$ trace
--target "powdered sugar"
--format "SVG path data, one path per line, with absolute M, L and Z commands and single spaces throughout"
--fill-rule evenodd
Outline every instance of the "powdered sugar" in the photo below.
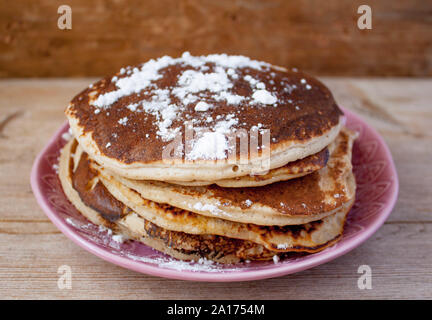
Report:
M 225 159 L 226 157 L 226 152 L 228 148 L 228 143 L 226 138 L 224 134 L 220 132 L 205 132 L 202 137 L 197 140 L 194 144 L 191 152 L 187 154 L 187 159 L 191 160 L 202 159 L 208 160 Z
M 233 92 L 234 83 L 232 79 L 237 79 L 245 73 L 238 73 L 240 68 L 246 68 L 258 70 L 270 70 L 270 65 L 266 63 L 249 59 L 243 56 L 231 56 L 224 54 L 217 54 L 205 56 L 192 56 L 186 52 L 180 57 L 176 58 L 165 56 L 155 60 L 151 60 L 137 67 L 122 68 L 111 80 L 115 85 L 115 90 L 101 94 L 97 98 L 92 96 L 89 103 L 95 107 L 94 114 L 99 114 L 101 109 L 108 109 L 114 106 L 121 108 L 126 108 L 131 112 L 141 112 L 154 117 L 153 123 L 157 127 L 156 134 L 163 141 L 167 142 L 173 140 L 180 132 L 184 121 L 175 121 L 183 118 L 191 108 L 204 116 L 196 115 L 192 119 L 194 124 L 204 125 L 206 131 L 196 127 L 191 153 L 185 155 L 187 159 L 193 160 L 203 159 L 207 160 L 226 159 L 230 147 L 227 140 L 226 135 L 236 130 L 237 120 L 232 113 L 225 119 L 215 119 L 207 114 L 219 105 L 215 102 L 223 102 L 231 106 L 237 106 L 244 102 L 248 102 L 254 105 L 276 105 L 277 97 L 267 89 L 264 83 L 247 74 L 242 78 L 250 84 L 252 91 L 251 96 L 244 96 Z M 174 82 L 167 87 L 158 87 L 156 82 L 164 77 L 164 69 L 177 64 L 182 67 L 174 79 Z M 132 103 L 124 107 L 120 104 L 115 104 L 119 99 L 133 95 Z M 125 126 L 134 125 L 132 118 L 123 117 L 118 120 L 119 124 Z M 110 115 L 106 111 L 105 116 Z
M 217 216 L 220 215 L 230 216 L 230 214 L 220 209 L 217 205 L 211 204 L 206 203 L 204 204 L 200 202 L 196 202 L 193 206 L 190 206 L 191 209 L 194 209 L 202 212 L 203 211 L 207 211 Z
M 229 267 L 229 265 L 224 264 L 220 264 L 216 262 L 209 260 L 205 258 L 200 258 L 197 262 L 193 261 L 183 261 L 168 257 L 159 257 L 161 256 L 149 257 L 138 256 L 128 253 L 130 254 L 126 254 L 127 257 L 133 260 L 151 264 L 155 264 L 159 266 L 157 267 L 171 269 L 179 271 L 204 272 L 216 272 L 221 273 L 226 272 L 241 271 L 242 269 L 237 266 Z
M 199 102 L 195 105 L 195 111 L 206 111 L 210 109 L 211 107 L 212 106 L 207 103 L 203 101 L 201 101 Z
M 127 110 L 128 109 L 133 112 L 137 111 L 137 109 L 140 104 L 138 103 L 133 103 L 135 104 L 131 104 L 127 106 Z
M 113 235 L 111 234 L 113 233 L 111 229 L 106 227 L 102 225 L 99 225 L 98 230 L 99 228 L 99 232 L 105 232 L 109 235 Z
M 218 91 L 229 88 L 231 85 L 228 80 L 226 69 L 230 70 L 230 76 L 235 74 L 234 69 L 247 67 L 259 70 L 264 67 L 269 67 L 270 65 L 266 63 L 250 59 L 243 56 L 229 56 L 225 54 L 193 57 L 187 51 L 179 58 L 174 58 L 167 56 L 162 57 L 156 60 L 152 59 L 142 65 L 140 69 L 134 67 L 131 71 L 126 73 L 131 76 L 121 78 L 113 77 L 112 80 L 116 85 L 117 89 L 113 91 L 100 95 L 92 104 L 97 107 L 101 108 L 105 108 L 109 107 L 118 100 L 123 97 L 138 92 L 151 86 L 154 81 L 163 77 L 159 71 L 167 66 L 177 64 L 189 65 L 197 68 L 206 69 L 205 64 L 211 62 L 216 65 L 215 72 L 211 73 L 205 73 L 192 70 L 185 70 L 179 80 L 180 87 L 176 94 L 183 98 L 186 96 L 185 91 L 192 92 L 196 92 L 208 89 Z M 119 74 L 124 74 L 126 69 L 122 68 Z
M 249 82 L 249 84 L 253 87 L 255 87 L 258 82 L 259 81 L 255 79 L 251 76 L 249 75 L 245 75 L 243 79 L 248 82 Z
M 119 234 L 112 236 L 112 240 L 118 243 L 123 243 L 127 240 L 129 239 L 123 235 Z
M 218 95 L 213 98 L 217 101 L 221 101 L 225 100 L 228 104 L 236 105 L 240 103 L 246 99 L 246 97 L 234 94 L 230 92 L 225 91 L 221 91 Z
M 262 89 L 260 90 L 258 90 L 253 93 L 252 98 L 257 102 L 268 105 L 271 104 L 273 104 L 277 102 L 277 98 L 270 93 L 269 91 Z
M 124 117 L 120 119 L 119 118 L 118 123 L 122 125 L 126 125 L 126 124 L 128 120 L 128 118 L 126 117 Z
M 158 128 L 157 134 L 165 141 L 168 141 L 174 138 L 178 132 L 179 132 L 180 128 L 170 128 L 178 113 L 179 107 L 171 102 L 169 90 L 163 89 L 156 89 L 152 91 L 152 96 L 150 101 L 142 101 L 142 109 L 147 113 L 153 115 L 156 119 L 156 124 Z
M 213 132 L 204 132 L 201 136 L 199 132 L 199 127 L 197 134 L 199 137 L 194 141 L 193 146 L 191 152 L 186 154 L 186 159 L 190 160 L 194 160 L 201 159 L 210 160 L 225 159 L 227 156 L 227 152 L 229 148 L 228 140 L 226 136 L 231 130 L 233 126 L 237 124 L 238 120 L 232 115 L 228 115 L 225 120 L 220 120 L 215 124 L 215 128 Z
M 205 258 L 200 258 L 196 261 L 183 261 L 164 255 L 153 249 L 154 254 L 150 253 L 143 255 L 132 252 L 125 241 L 129 239 L 126 236 L 118 234 L 113 234 L 112 230 L 103 226 L 97 226 L 91 223 L 84 223 L 80 220 L 76 220 L 69 217 L 65 219 L 67 223 L 75 228 L 83 231 L 90 236 L 92 240 L 102 244 L 106 247 L 113 249 L 119 255 L 127 258 L 131 260 L 158 266 L 160 268 L 170 269 L 180 271 L 203 272 L 217 272 L 219 273 L 240 271 L 244 270 L 244 265 L 252 262 L 248 260 L 242 265 L 238 264 L 233 265 L 225 264 L 221 264 Z M 137 242 L 131 245 L 132 250 L 138 246 L 143 245 Z

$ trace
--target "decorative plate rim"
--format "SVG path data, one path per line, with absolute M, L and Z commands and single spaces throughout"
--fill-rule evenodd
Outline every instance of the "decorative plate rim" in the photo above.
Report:
M 378 218 L 362 231 L 340 243 L 340 245 L 324 254 L 318 255 L 310 254 L 307 259 L 285 264 L 281 263 L 271 268 L 264 268 L 260 270 L 245 270 L 231 271 L 212 272 L 170 269 L 134 260 L 128 257 L 122 256 L 99 247 L 97 244 L 83 237 L 51 208 L 45 195 L 42 191 L 39 169 L 42 164 L 44 156 L 67 126 L 67 122 L 59 128 L 36 158 L 32 167 L 30 182 L 34 194 L 38 203 L 48 217 L 60 231 L 80 247 L 101 258 L 116 265 L 138 272 L 160 277 L 183 280 L 214 282 L 227 282 L 256 280 L 277 277 L 302 271 L 323 264 L 339 257 L 354 249 L 368 239 L 381 227 L 392 211 L 397 199 L 399 188 L 399 181 L 395 165 L 389 148 L 379 133 L 359 116 L 353 112 L 341 107 L 347 118 L 353 118 L 362 124 L 365 128 L 378 142 L 383 151 L 393 178 L 391 185 L 390 196 L 386 202 L 386 206 L 377 214 Z

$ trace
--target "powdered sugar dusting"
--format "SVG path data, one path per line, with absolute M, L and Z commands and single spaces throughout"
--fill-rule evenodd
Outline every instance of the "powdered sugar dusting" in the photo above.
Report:
M 123 235 L 117 234 L 113 234 L 112 230 L 103 226 L 96 226 L 91 223 L 83 223 L 68 217 L 65 219 L 67 223 L 77 229 L 92 233 L 96 232 L 96 237 L 91 237 L 95 241 L 101 237 L 100 242 L 117 250 L 121 250 L 119 254 L 135 261 L 156 265 L 161 268 L 170 269 L 180 271 L 203 272 L 217 272 L 221 273 L 225 272 L 242 271 L 243 269 L 237 264 L 231 267 L 230 265 L 225 264 L 221 264 L 205 258 L 201 258 L 197 261 L 186 261 L 180 260 L 164 255 L 161 256 L 159 252 L 153 249 L 156 255 L 151 255 L 143 256 L 135 254 L 126 249 L 122 249 L 122 245 L 128 238 Z
M 228 267 L 231 265 L 217 263 L 213 261 L 204 258 L 200 258 L 197 262 L 193 261 L 183 261 L 168 257 L 148 257 L 138 256 L 131 254 L 126 254 L 127 257 L 133 260 L 153 264 L 157 264 L 158 267 L 176 270 L 179 271 L 204 272 L 216 272 L 221 273 L 226 272 L 241 271 L 244 269 L 237 267 Z
M 236 125 L 239 121 L 232 115 L 228 115 L 225 120 L 221 120 L 216 122 L 215 126 L 214 131 L 210 132 L 205 132 L 200 135 L 200 128 L 197 129 L 197 135 L 198 137 L 193 143 L 192 151 L 186 154 L 186 159 L 190 160 L 194 160 L 201 159 L 210 160 L 225 159 L 227 156 L 227 151 L 229 151 L 229 147 L 228 140 L 226 136 L 232 130 L 232 126 Z
M 250 199 L 246 199 L 248 200 L 245 200 L 245 203 L 247 207 L 250 207 L 253 203 Z
M 205 73 L 201 71 L 189 70 L 184 71 L 179 78 L 178 82 L 178 86 L 172 90 L 175 95 L 181 99 L 184 99 L 188 95 L 197 93 L 203 91 L 209 91 L 215 93 L 225 91 L 233 86 L 232 82 L 230 81 L 226 72 L 224 68 L 220 67 L 216 67 L 214 72 L 210 73 Z
M 194 144 L 193 148 L 191 152 L 187 154 L 187 159 L 191 160 L 202 159 L 211 160 L 222 159 L 226 159 L 226 152 L 228 148 L 228 143 L 226 138 L 224 134 L 219 132 L 205 132 L 202 137 L 197 140 Z
M 101 95 L 92 103 L 95 107 L 104 108 L 109 107 L 123 97 L 135 93 L 137 93 L 144 89 L 151 87 L 154 81 L 159 79 L 163 76 L 159 71 L 171 65 L 179 64 L 192 66 L 199 70 L 186 70 L 180 77 L 178 83 L 178 87 L 173 89 L 174 94 L 182 98 L 186 97 L 188 93 L 194 93 L 205 90 L 210 90 L 216 92 L 228 89 L 232 86 L 227 76 L 235 74 L 235 69 L 247 67 L 260 70 L 264 67 L 269 67 L 269 64 L 251 59 L 243 56 L 229 56 L 225 54 L 193 57 L 187 51 L 179 58 L 174 58 L 167 56 L 162 57 L 156 60 L 152 59 L 145 63 L 139 68 L 135 68 L 126 72 L 129 76 L 118 79 L 117 77 L 111 78 L 118 89 Z M 203 73 L 206 68 L 205 63 L 213 62 L 216 66 L 215 71 L 211 73 Z M 126 69 L 122 68 L 119 74 L 124 74 Z M 230 70 L 229 75 L 226 69 Z
M 95 109 L 94 115 L 108 116 L 109 112 L 103 113 L 99 111 L 111 108 L 125 108 L 134 113 L 142 112 L 154 118 L 149 118 L 157 128 L 156 133 L 159 138 L 166 143 L 172 140 L 181 132 L 185 117 L 187 118 L 191 109 L 199 114 L 193 116 L 193 124 L 197 123 L 203 127 L 194 128 L 195 132 L 191 151 L 185 155 L 186 159 L 193 160 L 203 159 L 207 160 L 226 159 L 230 149 L 226 135 L 237 130 L 238 120 L 235 116 L 236 111 L 225 118 L 214 118 L 210 115 L 220 103 L 232 106 L 239 106 L 244 103 L 256 107 L 277 106 L 278 96 L 263 83 L 250 75 L 250 70 L 269 71 L 272 65 L 242 56 L 231 56 L 224 54 L 216 54 L 205 56 L 192 56 L 186 51 L 180 58 L 165 56 L 155 60 L 151 60 L 137 67 L 130 67 L 122 68 L 118 74 L 111 78 L 111 82 L 115 84 L 115 90 L 103 93 L 96 97 L 89 95 L 90 103 Z M 182 67 L 174 77 L 174 81 L 168 86 L 160 87 L 157 81 L 163 78 L 166 68 L 174 65 Z M 244 81 L 250 85 L 250 95 L 240 95 L 247 91 L 232 92 L 236 80 Z M 120 117 L 117 122 L 123 126 L 134 126 L 133 117 Z M 133 96 L 132 102 L 125 106 L 117 102 L 123 98 Z
M 191 206 L 189 205 L 191 209 L 194 209 L 200 211 L 207 211 L 217 216 L 223 215 L 228 216 L 230 216 L 230 214 L 229 214 L 223 210 L 220 209 L 217 205 L 205 203 L 205 204 L 198 202 Z M 219 202 L 218 205 L 220 205 Z
M 273 104 L 277 102 L 277 98 L 270 93 L 269 91 L 262 89 L 255 91 L 252 96 L 255 101 L 264 104 Z
M 207 103 L 203 101 L 201 101 L 199 102 L 195 105 L 195 111 L 206 111 L 210 109 L 211 107 L 212 106 Z
M 118 123 L 122 125 L 126 125 L 126 124 L 128 120 L 128 118 L 126 117 L 124 117 L 120 119 L 119 118 Z
M 102 108 L 106 108 L 116 102 L 123 97 L 133 93 L 137 93 L 150 86 L 152 82 L 161 78 L 163 76 L 159 72 L 159 70 L 173 63 L 173 58 L 165 56 L 157 60 L 152 59 L 142 65 L 141 69 L 135 68 L 132 71 L 129 77 L 118 79 L 111 79 L 116 84 L 117 90 L 100 95 L 98 97 L 93 103 L 94 106 Z

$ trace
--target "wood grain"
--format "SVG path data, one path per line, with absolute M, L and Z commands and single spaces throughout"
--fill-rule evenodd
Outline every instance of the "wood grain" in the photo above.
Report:
M 385 79 L 323 78 L 324 82 L 331 88 L 340 104 L 360 114 L 382 134 L 392 151 L 400 179 L 400 194 L 395 208 L 387 222 L 371 239 L 346 255 L 319 267 L 296 274 L 275 279 L 227 284 L 187 282 L 157 278 L 140 274 L 115 266 L 96 257 L 75 245 L 56 229 L 37 205 L 29 184 L 30 169 L 36 155 L 64 120 L 63 110 L 73 95 L 89 84 L 92 79 L 12 80 L 0 80 L 0 188 L 0 298 L 7 299 L 29 298 L 44 299 L 52 298 L 139 299 L 194 299 L 206 298 L 229 299 L 292 298 L 296 299 L 337 298 L 349 299 L 390 298 L 432 298 L 432 173 L 430 169 L 432 133 L 430 129 L 432 117 L 431 98 L 432 80 Z M 373 290 L 359 290 L 357 268 L 363 264 L 371 265 L 373 277 Z M 57 268 L 62 265 L 72 266 L 72 290 L 57 289 Z
M 14 1 L 0 0 L 0 77 L 38 77 L 99 76 L 112 73 L 124 66 L 138 63 L 167 54 L 177 56 L 184 51 L 190 51 L 194 54 L 221 53 L 242 54 L 284 66 L 295 66 L 317 75 L 374 76 L 432 76 L 432 2 L 419 0 L 384 0 L 369 2 L 372 9 L 372 30 L 359 30 L 357 26 L 358 8 L 364 1 L 322 0 L 264 0 L 221 0 L 217 1 L 203 0 L 94 1 L 74 0 L 66 2 L 72 7 L 72 30 L 60 30 L 57 26 L 57 8 L 65 2 L 60 0 Z

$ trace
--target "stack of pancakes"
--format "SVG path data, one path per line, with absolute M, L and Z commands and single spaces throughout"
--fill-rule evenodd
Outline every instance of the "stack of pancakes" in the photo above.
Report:
M 61 152 L 59 175 L 65 194 L 80 212 L 93 223 L 112 229 L 115 233 L 143 243 L 176 258 L 186 260 L 208 259 L 223 263 L 232 263 L 241 261 L 278 259 L 292 252 L 317 252 L 333 244 L 341 238 L 345 220 L 355 198 L 355 180 L 352 172 L 351 153 L 356 134 L 343 126 L 343 115 L 328 89 L 319 81 L 296 70 L 288 70 L 241 56 L 213 55 L 196 57 L 186 53 L 178 58 L 164 57 L 133 67 L 122 68 L 116 75 L 101 80 L 83 91 L 72 100 L 66 111 L 73 137 Z

